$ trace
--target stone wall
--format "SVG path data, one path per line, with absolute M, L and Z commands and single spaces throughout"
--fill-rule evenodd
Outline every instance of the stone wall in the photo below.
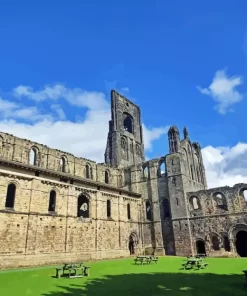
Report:
M 237 184 L 232 187 L 224 186 L 226 187 L 213 188 L 209 190 L 203 190 L 196 192 L 191 192 L 187 194 L 187 201 L 189 206 L 190 220 L 191 234 L 193 242 L 193 252 L 197 253 L 196 242 L 200 240 L 205 243 L 206 251 L 209 256 L 236 256 L 236 250 L 235 246 L 236 238 L 233 233 L 234 228 L 247 231 L 247 205 L 243 194 L 243 190 L 247 190 L 247 184 Z
M 54 149 L 38 143 L 32 142 L 28 140 L 19 138 L 6 133 L 0 133 L 0 157 L 8 161 L 13 161 L 19 163 L 46 170 L 55 171 L 59 173 L 63 173 L 66 175 L 89 179 L 93 181 L 105 183 L 105 172 L 107 171 L 109 175 L 109 185 L 121 187 L 122 171 L 103 164 L 97 164 L 93 161 L 83 158 L 76 157 L 69 153 Z M 61 160 L 64 160 L 64 171 L 61 166 Z M 31 153 L 34 152 L 35 156 L 31 159 Z M 90 174 L 87 177 L 87 168 Z
M 67 262 L 65 261 L 120 257 L 129 255 L 128 243 L 130 234 L 135 232 L 139 239 L 136 251 L 142 253 L 142 226 L 140 219 L 141 199 L 132 194 L 116 193 L 108 188 L 99 188 L 98 183 L 93 187 L 83 183 L 79 185 L 62 183 L 58 177 L 49 178 L 48 174 L 45 178 L 28 174 L 25 168 L 19 168 L 11 171 L 8 166 L 2 164 L 0 171 L 0 237 L 5 238 L 0 245 L 1 268 Z M 86 195 L 89 200 L 89 218 L 77 217 L 77 201 L 80 194 Z M 15 184 L 16 189 L 13 209 L 5 207 L 8 184 Z M 56 191 L 56 206 L 54 212 L 48 212 L 49 199 L 51 190 Z M 107 218 L 107 200 L 111 201 L 111 215 Z M 127 216 L 127 204 L 130 204 L 131 220 Z

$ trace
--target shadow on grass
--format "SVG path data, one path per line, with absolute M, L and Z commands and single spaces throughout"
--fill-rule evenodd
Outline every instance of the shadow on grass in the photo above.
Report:
M 89 280 L 91 278 L 84 279 L 81 285 L 71 283 L 69 286 L 62 286 L 62 280 L 58 283 L 57 287 L 59 291 L 52 291 L 48 293 L 42 294 L 42 296 L 102 296 L 106 295 L 129 296 L 133 295 L 152 296 L 166 295 L 169 296 L 237 296 L 247 296 L 247 289 L 245 286 L 245 280 L 243 275 L 221 275 L 208 273 L 204 274 L 182 273 L 150 273 L 148 274 L 135 274 L 109 275 L 102 278 Z

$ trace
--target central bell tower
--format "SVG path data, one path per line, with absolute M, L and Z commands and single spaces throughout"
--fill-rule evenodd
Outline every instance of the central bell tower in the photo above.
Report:
M 106 148 L 105 153 L 105 163 L 114 166 L 121 168 L 128 167 L 144 161 L 144 151 L 143 134 L 141 120 L 141 115 L 140 108 L 114 90 L 111 90 L 111 119 L 109 122 L 109 129 Z

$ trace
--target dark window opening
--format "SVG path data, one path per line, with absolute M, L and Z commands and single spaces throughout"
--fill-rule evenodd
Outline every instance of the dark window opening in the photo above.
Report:
M 197 240 L 199 241 L 196 241 L 196 248 L 197 254 L 203 254 L 207 255 L 206 254 L 205 242 L 201 240 Z
M 61 172 L 65 172 L 66 168 L 65 170 L 66 162 L 64 157 L 61 157 L 60 160 L 60 170 Z
M 219 251 L 220 249 L 220 244 L 219 240 L 217 236 L 213 236 L 212 239 L 212 247 L 214 251 Z
M 111 204 L 110 200 L 107 200 L 107 218 L 110 218 L 111 216 Z
M 146 219 L 150 221 L 151 221 L 151 205 L 149 201 L 147 201 L 146 204 Z
M 55 211 L 56 201 L 56 193 L 53 189 L 50 193 L 49 201 L 49 205 L 48 210 L 49 212 L 53 212 Z
M 225 251 L 230 252 L 230 242 L 228 236 L 224 236 L 223 239 L 223 244 Z
M 124 127 L 124 130 L 130 132 L 128 133 L 133 133 L 133 121 L 131 116 L 127 114 L 124 115 L 126 116 L 123 123 Z
M 86 168 L 86 178 L 89 178 L 87 179 L 91 178 L 90 174 L 91 172 L 90 167 L 87 163 Z
M 129 221 L 131 218 L 130 205 L 131 204 L 127 204 L 127 217 Z
M 134 241 L 134 240 L 132 236 L 130 236 L 129 239 L 129 247 L 130 255 L 133 255 L 135 253 L 135 249 L 134 246 L 135 248 Z
M 107 171 L 105 171 L 105 183 L 107 183 L 108 185 L 109 181 L 109 172 Z
M 16 188 L 15 184 L 9 184 L 7 188 L 7 192 L 5 206 L 7 208 L 14 208 L 15 198 L 16 192 Z
M 163 202 L 164 214 L 164 218 L 170 218 L 170 207 L 168 199 L 164 199 Z
M 191 179 L 194 180 L 193 169 L 191 164 L 190 170 L 191 168 Z
M 78 198 L 78 211 L 77 215 L 78 217 L 89 218 L 89 202 L 88 198 L 84 195 L 80 195 Z

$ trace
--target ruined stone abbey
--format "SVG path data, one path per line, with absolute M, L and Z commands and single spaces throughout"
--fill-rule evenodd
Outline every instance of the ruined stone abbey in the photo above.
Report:
M 145 161 L 143 137 L 140 108 L 115 91 L 111 91 L 111 117 L 105 155 L 105 163 L 99 163 L 23 139 L 4 133 L 0 133 L 0 268 L 49 264 L 122 257 L 126 257 L 132 254 L 183 255 L 205 253 L 210 256 L 247 256 L 247 184 L 208 189 L 200 144 L 196 142 L 191 142 L 187 129 L 183 129 L 183 140 L 175 125 L 168 130 L 169 154 L 159 158 Z

